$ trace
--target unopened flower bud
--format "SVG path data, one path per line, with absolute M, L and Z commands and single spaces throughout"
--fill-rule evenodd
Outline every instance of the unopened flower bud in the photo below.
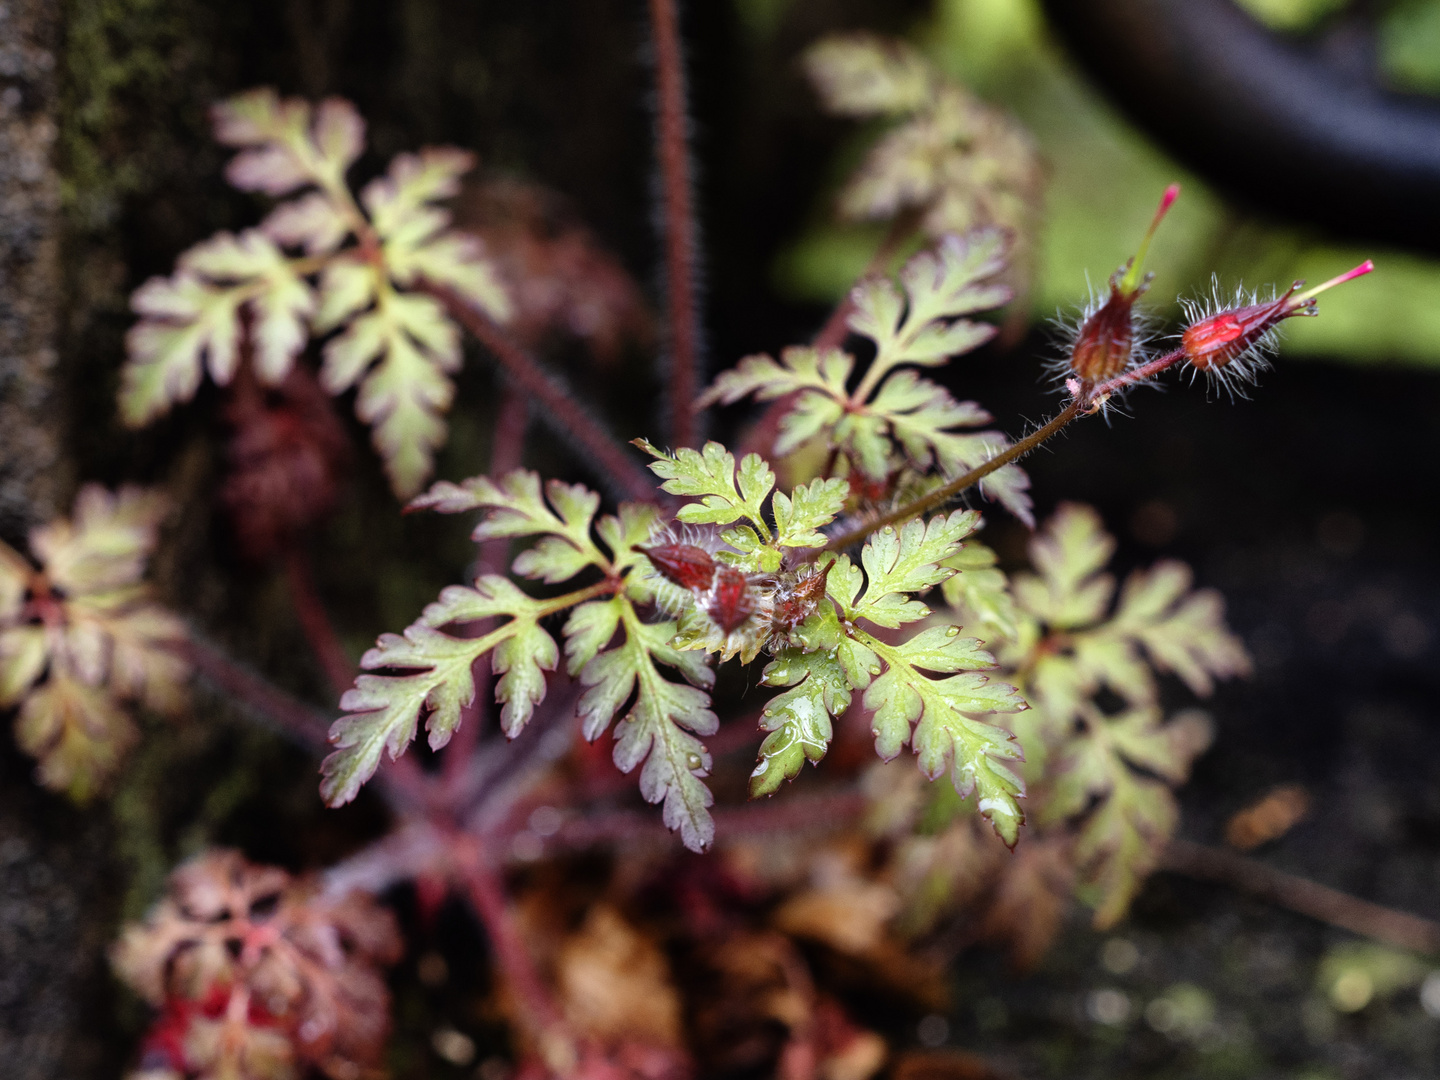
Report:
M 709 589 L 715 576 L 716 563 L 710 554 L 702 548 L 694 545 L 676 543 L 636 548 L 645 554 L 658 573 L 674 584 L 686 589 L 701 591 Z
M 1198 371 L 1216 373 L 1228 368 L 1242 368 L 1237 373 L 1240 378 L 1249 377 L 1243 366 L 1248 362 L 1263 362 L 1263 351 L 1274 339 L 1273 332 L 1280 322 L 1293 316 L 1316 316 L 1316 297 L 1327 289 L 1373 271 L 1373 262 L 1367 260 L 1350 271 L 1311 289 L 1302 291 L 1304 283 L 1297 280 L 1288 292 L 1274 300 L 1237 306 L 1197 318 L 1183 333 L 1181 344 L 1187 360 Z
M 1136 339 L 1134 304 L 1149 285 L 1149 276 L 1142 274 L 1143 262 L 1151 241 L 1160 223 L 1178 196 L 1179 184 L 1171 184 L 1166 190 L 1149 227 L 1135 255 L 1110 278 L 1110 295 L 1106 301 L 1083 321 L 1071 351 L 1069 370 L 1084 383 L 1097 384 L 1117 376 L 1130 365 Z
M 755 600 L 750 591 L 750 583 L 746 574 L 736 568 L 721 564 L 716 567 L 712 587 L 709 593 L 701 602 L 704 610 L 722 631 L 729 634 L 745 623 L 755 611 Z

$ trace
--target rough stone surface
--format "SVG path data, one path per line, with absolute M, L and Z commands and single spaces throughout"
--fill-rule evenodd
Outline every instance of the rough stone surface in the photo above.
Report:
M 105 815 L 78 811 L 57 797 L 38 788 L 30 779 L 31 764 L 9 745 L 0 746 L 0 1074 L 8 1080 L 49 1080 L 106 1075 L 101 1066 L 108 1049 L 103 1040 L 114 1006 L 107 998 L 109 980 L 104 969 L 104 949 L 113 924 L 112 904 L 99 884 L 106 876 L 110 831 Z M 119 1062 L 110 1062 L 109 1075 L 117 1074 Z
M 0 4 L 0 535 L 13 539 L 38 518 L 54 510 L 62 421 L 54 387 L 59 276 L 59 181 L 51 159 L 56 138 L 58 5 L 49 0 L 11 0 Z

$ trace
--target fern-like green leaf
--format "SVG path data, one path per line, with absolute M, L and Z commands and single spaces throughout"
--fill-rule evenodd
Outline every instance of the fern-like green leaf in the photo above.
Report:
M 380 238 L 386 270 L 397 285 L 408 288 L 423 280 L 451 289 L 464 300 L 498 321 L 506 321 L 512 313 L 512 304 L 491 263 L 484 257 L 483 246 L 476 237 L 446 231 L 451 221 L 451 213 L 434 205 L 435 201 L 455 195 L 459 189 L 459 177 L 474 167 L 474 155 L 452 148 L 431 148 L 416 154 L 401 154 L 394 159 L 386 175 L 368 184 L 360 197 Z
M 719 443 L 709 441 L 701 452 L 684 447 L 672 454 L 658 449 L 642 438 L 634 443 L 656 459 L 649 467 L 664 480 L 662 489 L 672 494 L 699 499 L 682 507 L 677 515 L 680 521 L 690 524 L 726 524 L 746 520 L 767 544 L 772 536 L 764 516 L 763 504 L 774 486 L 775 475 L 757 454 L 749 454 L 743 459 L 737 472 L 733 455 Z
M 384 462 L 396 494 L 413 495 L 432 470 L 434 452 L 444 441 L 447 429 L 441 417 L 453 398 L 454 388 L 447 374 L 459 369 L 461 358 L 459 333 L 438 302 L 428 296 L 393 292 L 381 285 L 375 309 L 354 319 L 346 330 L 326 344 L 320 379 L 326 390 L 335 395 L 359 382 L 356 415 L 374 426 L 373 441 Z
M 424 714 L 431 748 L 446 746 L 461 719 L 461 710 L 475 700 L 474 662 L 493 650 L 492 671 L 501 676 L 495 684 L 495 699 L 502 704 L 501 725 L 509 738 L 518 735 L 546 694 L 545 673 L 558 666 L 558 647 L 540 620 L 577 602 L 573 595 L 542 601 L 528 597 L 503 576 L 485 575 L 471 588 L 450 586 L 403 635 L 384 634 L 360 662 L 364 670 L 396 669 L 406 674 L 383 675 L 361 674 L 339 703 L 347 714 L 332 725 L 330 740 L 337 748 L 323 764 L 322 795 L 331 806 L 349 802 L 378 768 L 383 752 L 396 759 L 415 737 L 418 721 Z M 439 626 L 500 617 L 508 621 L 475 639 L 456 638 L 441 632 Z
M 975 531 L 981 517 L 976 511 L 955 511 L 948 515 L 936 515 L 928 523 L 919 519 L 911 520 L 900 527 L 886 526 L 870 538 L 861 554 L 867 581 L 865 592 L 846 614 L 853 618 L 863 618 L 879 626 L 897 627 L 929 615 L 929 609 L 911 595 L 924 592 L 952 576 L 955 571 L 943 564 L 957 553 L 961 541 Z
M 668 828 L 679 831 L 686 848 L 702 852 L 714 841 L 714 823 L 709 811 L 714 798 L 703 781 L 712 764 L 708 750 L 696 736 L 712 735 L 719 725 L 704 689 L 712 684 L 714 676 L 698 654 L 678 651 L 669 644 L 675 632 L 675 623 L 643 624 L 625 597 L 612 599 L 612 612 L 603 612 L 595 604 L 577 627 L 587 644 L 597 640 L 606 625 L 622 629 L 624 643 L 590 658 L 581 672 L 581 682 L 588 687 L 578 706 L 584 737 L 593 741 L 605 732 L 628 701 L 632 704 L 617 728 L 613 755 L 616 766 L 627 774 L 643 762 L 640 777 L 640 792 L 650 803 L 662 803 L 662 819 Z M 663 676 L 656 662 L 677 670 L 691 685 L 672 682 Z
M 1056 820 L 1087 812 L 1075 856 L 1085 876 L 1094 906 L 1096 927 L 1108 928 L 1121 917 L 1175 831 L 1179 810 L 1167 784 L 1136 771 L 1140 767 L 1174 785 L 1185 781 L 1193 761 L 1210 743 L 1211 725 L 1202 713 L 1187 712 L 1162 725 L 1158 708 L 1138 708 L 1109 718 L 1086 706 L 1086 735 L 1073 741 L 1057 765 L 1058 779 L 1045 817 Z
M 351 104 L 339 98 L 326 99 L 315 109 L 300 99 L 281 99 L 272 88 L 263 88 L 240 94 L 213 108 L 212 117 L 217 142 L 243 150 L 230 163 L 225 174 L 232 185 L 242 190 L 257 190 L 273 196 L 282 196 L 310 183 L 331 189 L 343 185 L 345 171 L 358 158 L 364 147 L 364 122 Z
M 128 486 L 113 494 L 96 485 L 86 485 L 77 496 L 72 516 L 32 530 L 30 547 L 43 569 L 36 571 L 17 553 L 0 543 L 0 709 L 19 705 L 15 731 L 21 748 L 38 759 L 41 782 L 82 802 L 93 796 L 112 775 L 138 734 L 127 707 L 138 702 L 159 713 L 175 714 L 183 705 L 188 666 L 175 650 L 186 634 L 181 620 L 154 604 L 140 580 L 169 506 L 161 496 Z M 37 623 L 21 601 L 29 591 L 45 609 L 43 621 Z
M 823 546 L 829 538 L 817 530 L 833 521 L 843 508 L 849 494 L 849 483 L 842 479 L 817 479 L 809 484 L 795 488 L 789 496 L 781 492 L 775 493 L 772 504 L 776 528 L 776 544 L 782 547 L 805 548 Z
M 1019 633 L 1019 615 L 1005 573 L 997 568 L 998 558 L 992 549 L 976 540 L 967 540 L 962 544 L 959 552 L 945 561 L 945 566 L 956 571 L 955 575 L 941 584 L 947 605 L 969 615 L 979 624 L 970 628 L 983 632 L 981 640 L 1014 639 Z
M 1114 578 L 1102 572 L 1114 551 L 1114 541 L 1105 531 L 1097 513 L 1089 507 L 1068 503 L 1062 504 L 1030 543 L 1030 558 L 1039 575 L 1017 574 L 1013 584 L 1016 600 L 1030 614 L 1051 626 L 1062 629 L 1093 624 L 1103 617 L 1114 591 Z
M 939 626 L 921 632 L 902 645 L 893 646 L 866 635 L 860 639 L 884 662 L 886 670 L 871 682 L 863 697 L 866 707 L 873 710 L 872 726 L 878 755 L 885 761 L 897 756 L 906 744 L 912 745 L 922 772 L 932 780 L 948 772 L 959 796 L 977 795 L 977 806 L 1006 844 L 1013 847 L 1025 818 L 1017 800 L 1024 795 L 1024 783 L 1003 763 L 1024 760 L 1020 748 L 1009 731 L 975 719 L 973 714 L 1018 712 L 1028 706 L 1013 686 L 989 680 L 977 670 L 995 667 L 993 659 L 975 640 L 961 637 L 959 627 Z M 939 672 L 949 677 L 933 678 L 923 672 Z
M 933 79 L 929 65 L 922 55 L 907 43 L 868 34 L 853 34 L 828 38 L 808 50 L 804 59 L 807 74 L 816 86 L 828 110 L 841 115 L 863 116 L 910 113 L 924 106 L 933 92 Z
M 1009 287 L 986 280 L 1004 268 L 1007 242 L 1002 230 L 978 229 L 963 236 L 944 236 L 935 252 L 921 251 L 900 270 L 905 292 L 903 296 L 887 278 L 865 280 L 851 292 L 855 310 L 848 320 L 851 329 L 874 340 L 878 352 L 866 379 L 873 385 L 889 369 L 899 364 L 938 365 L 955 355 L 971 351 L 995 335 L 993 327 L 964 320 L 961 316 L 998 307 L 1010 299 Z
M 591 538 L 592 521 L 599 504 L 599 496 L 582 486 L 548 481 L 543 498 L 538 474 L 519 469 L 496 482 L 482 475 L 458 485 L 443 481 L 409 503 L 412 509 L 427 508 L 450 514 L 480 509 L 487 512 L 471 536 L 479 543 L 490 539 L 542 535 L 541 543 L 517 557 L 513 570 L 523 576 L 553 583 L 568 580 L 589 565 L 608 570 L 611 564 Z
M 1208 696 L 1213 690 L 1214 680 L 1249 674 L 1251 667 L 1242 643 L 1225 627 L 1223 599 L 1211 589 L 1191 593 L 1192 575 L 1187 565 L 1165 560 L 1147 571 L 1135 572 L 1126 581 L 1109 631 L 1129 638 L 1141 643 L 1158 671 L 1176 673 L 1197 696 Z
M 758 762 L 750 777 L 750 797 L 773 794 L 784 781 L 794 779 L 807 760 L 817 764 L 827 752 L 833 733 L 831 718 L 841 715 L 851 704 L 852 689 L 848 675 L 837 654 L 824 648 L 808 652 L 795 648 L 782 650 L 765 669 L 762 682 L 769 686 L 792 687 L 766 703 L 759 726 L 769 734 L 760 746 Z
M 879 138 L 839 196 L 840 213 L 851 219 L 888 219 L 905 210 L 919 214 L 921 227 L 931 237 L 964 230 L 988 221 L 1023 235 L 1032 221 L 1042 188 L 1038 152 L 1026 133 L 1014 122 L 932 68 L 912 45 L 861 35 L 829 38 L 812 47 L 805 56 L 806 68 L 828 110 L 845 116 L 885 115 L 899 122 Z
M 133 720 L 102 687 L 91 686 L 59 669 L 26 696 L 16 718 L 15 731 L 18 747 L 39 760 L 37 775 L 44 787 L 65 792 L 75 801 L 83 804 L 95 796 L 120 766 L 120 762 L 139 737 Z
M 241 311 L 248 309 L 256 372 L 263 382 L 278 384 L 288 373 L 308 337 L 307 321 L 317 305 L 315 295 L 274 242 L 260 230 L 250 229 L 237 236 L 223 232 L 184 253 L 173 278 L 152 278 L 133 295 L 132 307 L 142 318 L 127 336 L 128 363 L 123 373 L 121 412 L 127 423 L 138 427 L 194 395 L 205 369 L 217 384 L 227 384 L 233 376 L 239 353 Z

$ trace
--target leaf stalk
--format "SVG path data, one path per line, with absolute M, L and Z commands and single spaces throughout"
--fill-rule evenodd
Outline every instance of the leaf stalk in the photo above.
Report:
M 465 302 L 451 289 L 425 281 L 420 288 L 441 301 L 448 313 L 496 357 L 516 385 L 540 404 L 542 417 L 556 433 L 583 452 L 585 459 L 614 492 L 624 498 L 647 503 L 658 502 L 651 478 L 630 456 L 622 444 L 595 419 L 556 376 L 548 372 L 486 315 Z
M 693 404 L 698 395 L 699 337 L 696 279 L 697 242 L 690 155 L 687 132 L 686 87 L 678 14 L 675 0 L 650 0 L 658 111 L 656 130 L 656 152 L 662 180 L 667 311 L 670 349 L 669 392 L 672 436 L 675 446 L 696 447 L 699 427 Z

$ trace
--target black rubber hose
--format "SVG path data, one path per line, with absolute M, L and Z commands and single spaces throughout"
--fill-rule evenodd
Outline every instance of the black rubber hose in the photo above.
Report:
M 1317 224 L 1348 238 L 1394 244 L 1431 253 L 1440 252 L 1440 100 L 1379 90 L 1366 74 L 1349 70 L 1316 44 L 1276 37 L 1227 0 L 1044 0 L 1051 24 L 1079 63 L 1117 105 L 1177 159 L 1242 205 L 1293 221 Z

